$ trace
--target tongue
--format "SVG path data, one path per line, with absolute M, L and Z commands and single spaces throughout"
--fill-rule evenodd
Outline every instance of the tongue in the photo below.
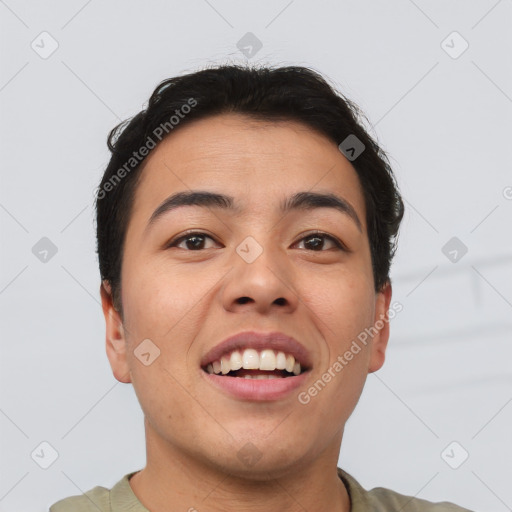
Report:
M 285 377 L 290 375 L 289 373 L 283 370 L 266 371 L 262 370 L 257 370 L 241 369 L 236 371 L 228 373 L 231 376 L 239 377 L 243 377 L 246 375 L 256 376 L 257 375 L 275 375 L 279 377 Z

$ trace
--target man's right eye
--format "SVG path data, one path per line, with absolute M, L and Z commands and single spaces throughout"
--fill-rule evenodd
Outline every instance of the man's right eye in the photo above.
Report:
M 214 241 L 212 237 L 202 232 L 190 232 L 170 242 L 167 246 L 167 248 L 175 247 L 187 249 L 194 251 L 205 249 L 203 246 L 205 242 L 203 241 L 207 238 Z M 188 245 L 185 247 L 179 247 L 183 242 Z

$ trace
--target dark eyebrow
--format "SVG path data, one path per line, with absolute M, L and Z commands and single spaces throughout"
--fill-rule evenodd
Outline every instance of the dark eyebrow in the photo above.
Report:
M 207 208 L 218 208 L 228 210 L 234 213 L 238 213 L 242 210 L 235 205 L 234 197 L 223 194 L 204 191 L 189 191 L 177 193 L 169 197 L 161 203 L 151 216 L 146 227 L 146 229 L 165 213 L 184 206 L 197 206 Z M 333 194 L 318 193 L 310 192 L 299 192 L 288 198 L 280 205 L 281 213 L 285 214 L 293 210 L 310 210 L 318 208 L 333 208 L 349 216 L 356 224 L 360 232 L 362 232 L 362 224 L 354 208 L 345 200 Z
M 222 194 L 205 191 L 190 191 L 188 192 L 180 192 L 173 195 L 164 200 L 152 214 L 147 224 L 146 229 L 165 213 L 184 206 L 197 206 L 207 208 L 217 208 L 229 210 L 235 213 L 239 213 L 239 208 L 235 207 L 234 201 L 233 197 Z
M 299 192 L 288 198 L 284 202 L 281 206 L 281 211 L 285 213 L 292 210 L 311 210 L 317 208 L 330 208 L 335 209 L 349 216 L 354 221 L 357 226 L 359 231 L 362 232 L 362 224 L 355 210 L 349 202 L 339 196 L 329 193 Z

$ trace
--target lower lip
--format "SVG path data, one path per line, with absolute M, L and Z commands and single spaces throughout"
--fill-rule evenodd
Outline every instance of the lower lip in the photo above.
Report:
M 207 381 L 232 397 L 245 400 L 258 401 L 271 401 L 285 398 L 302 385 L 303 386 L 309 372 L 306 371 L 297 376 L 271 379 L 247 379 L 240 377 L 221 376 L 214 374 L 210 374 L 200 369 L 201 373 Z

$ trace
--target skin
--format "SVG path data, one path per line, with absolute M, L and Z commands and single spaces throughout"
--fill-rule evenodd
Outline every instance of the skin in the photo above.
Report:
M 200 373 L 200 357 L 227 337 L 245 330 L 267 331 L 278 330 L 296 338 L 311 352 L 313 365 L 305 386 L 298 391 L 305 391 L 348 349 L 357 335 L 386 315 L 391 301 L 391 284 L 375 293 L 362 190 L 355 170 L 333 142 L 298 122 L 263 123 L 237 114 L 223 114 L 182 126 L 156 147 L 146 159 L 126 235 L 121 281 L 124 322 L 113 306 L 108 281 L 100 287 L 106 330 L 106 351 L 116 380 L 132 383 L 145 416 L 147 466 L 131 478 L 130 485 L 141 503 L 153 512 L 165 512 L 171 502 L 175 510 L 222 511 L 300 511 L 351 510 L 348 494 L 336 471 L 344 426 L 360 397 L 367 375 L 383 366 L 389 334 L 388 321 L 365 347 L 306 405 L 300 403 L 295 392 L 285 399 L 265 403 L 231 398 L 208 383 Z M 188 206 L 169 212 L 145 230 L 152 212 L 172 193 L 194 189 L 231 194 L 242 211 L 237 216 L 221 209 Z M 283 199 L 298 191 L 332 192 L 350 203 L 361 221 L 362 231 L 349 216 L 331 208 L 289 212 L 283 216 L 277 208 Z M 263 248 L 263 253 L 250 265 L 234 250 L 249 235 Z M 160 355 L 147 367 L 133 354 L 137 346 L 148 337 L 160 350 Z M 191 239 L 171 248 L 166 244 L 190 229 L 207 232 L 198 250 Z M 236 453 L 250 441 L 262 457 L 252 466 L 243 463 Z M 341 240 L 350 251 L 340 250 L 326 237 L 317 249 L 310 230 L 319 230 Z

